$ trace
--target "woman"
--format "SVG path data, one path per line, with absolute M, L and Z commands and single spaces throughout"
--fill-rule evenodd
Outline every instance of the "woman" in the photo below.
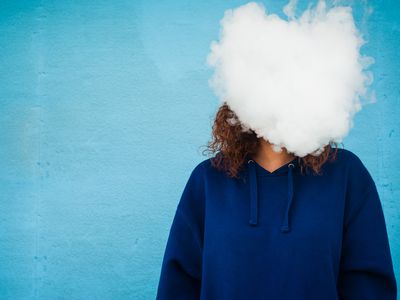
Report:
M 383 211 L 374 181 L 366 168 L 357 156 L 349 150 L 337 148 L 335 142 L 327 146 L 322 154 L 315 156 L 296 157 L 285 151 L 278 153 L 272 151 L 271 144 L 255 135 L 243 132 L 240 123 L 233 125 L 230 121 L 236 115 L 224 104 L 218 111 L 213 128 L 213 138 L 207 149 L 217 155 L 198 164 L 192 172 L 178 204 L 165 251 L 156 299 L 297 299 L 333 299 L 368 299 L 385 300 L 396 299 L 397 290 Z

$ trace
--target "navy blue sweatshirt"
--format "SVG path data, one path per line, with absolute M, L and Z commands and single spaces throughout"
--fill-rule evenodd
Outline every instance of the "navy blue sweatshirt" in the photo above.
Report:
M 367 300 L 394 300 L 397 296 L 397 288 L 382 207 L 375 183 L 369 172 L 359 158 L 351 151 L 339 148 L 336 160 L 326 162 L 322 167 L 322 175 L 317 175 L 308 170 L 305 175 L 300 173 L 300 164 L 296 158 L 271 173 L 249 157 L 240 172 L 240 179 L 228 177 L 226 173 L 211 166 L 210 157 L 194 167 L 184 189 L 171 226 L 162 264 L 157 293 L 157 300 L 195 299 L 220 300 L 228 299 L 309 300 L 332 300 L 336 299 Z

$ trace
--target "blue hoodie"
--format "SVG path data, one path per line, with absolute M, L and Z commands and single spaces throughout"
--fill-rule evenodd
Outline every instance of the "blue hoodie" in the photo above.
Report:
M 170 231 L 163 259 L 157 293 L 157 300 L 195 299 L 220 300 L 228 299 L 309 300 L 349 299 L 354 300 L 396 300 L 397 290 L 383 211 L 375 184 L 369 172 L 357 156 L 351 151 L 339 148 L 335 160 L 326 162 L 322 167 L 322 175 L 317 175 L 308 170 L 305 174 L 300 174 L 300 164 L 296 158 L 271 173 L 249 157 L 240 172 L 240 179 L 228 177 L 226 173 L 211 166 L 210 158 L 199 163 L 192 171 L 177 207 Z

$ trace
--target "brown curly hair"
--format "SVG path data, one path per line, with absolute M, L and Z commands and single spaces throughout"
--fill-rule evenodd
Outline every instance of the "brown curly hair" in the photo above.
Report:
M 260 139 L 253 130 L 249 129 L 245 131 L 238 119 L 237 115 L 230 109 L 225 101 L 217 111 L 214 122 L 212 126 L 212 139 L 207 143 L 206 148 L 203 153 L 213 154 L 218 153 L 210 160 L 212 165 L 216 168 L 227 172 L 229 177 L 239 178 L 238 173 L 242 167 L 247 157 L 249 157 L 257 153 L 260 143 Z M 338 148 L 338 143 L 332 142 L 326 146 L 321 154 L 317 156 L 309 154 L 303 157 L 297 157 L 302 174 L 304 174 L 306 168 L 311 169 L 315 174 L 320 175 L 320 170 L 322 166 L 328 159 L 335 160 Z

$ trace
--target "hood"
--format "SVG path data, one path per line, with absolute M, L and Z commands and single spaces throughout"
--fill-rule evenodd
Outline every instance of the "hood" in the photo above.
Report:
M 281 232 L 285 232 L 285 233 L 290 231 L 290 209 L 292 205 L 293 201 L 294 193 L 294 183 L 293 185 L 294 178 L 293 174 L 298 168 L 298 162 L 297 157 L 291 161 L 283 165 L 277 169 L 272 172 L 262 168 L 272 176 L 286 174 L 287 178 L 287 198 L 285 214 L 282 216 L 282 220 L 280 228 Z M 247 165 L 247 174 L 250 196 L 249 224 L 252 226 L 258 226 L 258 206 L 259 204 L 257 188 L 257 167 L 263 168 L 258 164 L 250 157 L 246 159 Z

